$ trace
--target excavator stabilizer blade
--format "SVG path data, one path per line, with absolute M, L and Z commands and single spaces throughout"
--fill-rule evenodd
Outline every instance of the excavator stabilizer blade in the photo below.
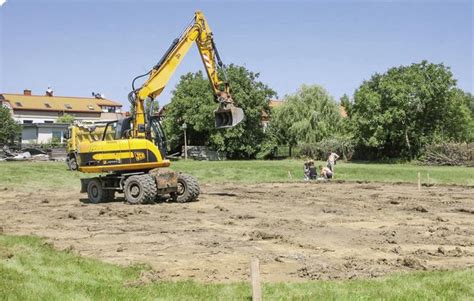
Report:
M 234 106 L 231 104 L 223 108 L 221 107 L 217 109 L 214 113 L 215 113 L 215 124 L 216 128 L 228 128 L 233 127 L 238 124 L 242 121 L 244 117 L 244 113 L 242 109 Z

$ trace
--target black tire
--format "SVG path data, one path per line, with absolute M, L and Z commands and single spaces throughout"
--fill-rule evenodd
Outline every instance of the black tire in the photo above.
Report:
M 124 183 L 124 190 L 125 198 L 129 204 L 136 204 L 152 202 L 155 200 L 157 193 L 157 188 L 155 180 L 151 175 L 147 174 L 137 175 L 131 176 L 126 179 Z
M 104 201 L 106 197 L 107 194 L 105 190 L 103 189 L 101 181 L 97 178 L 93 178 L 88 182 L 87 189 L 87 193 L 89 201 L 96 204 Z
M 182 173 L 178 175 L 178 192 L 171 194 L 172 200 L 181 203 L 189 202 L 194 201 L 198 198 L 200 192 L 199 185 L 197 181 L 193 176 Z
M 74 171 L 78 170 L 78 166 L 77 161 L 75 156 L 73 155 L 68 158 L 67 163 L 69 170 Z

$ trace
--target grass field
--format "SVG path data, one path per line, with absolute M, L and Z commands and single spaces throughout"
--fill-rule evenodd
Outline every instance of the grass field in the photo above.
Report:
M 229 182 L 252 183 L 289 181 L 301 181 L 303 177 L 302 161 L 293 160 L 273 161 L 217 161 L 211 162 L 190 160 L 173 162 L 171 168 L 192 174 L 197 177 L 200 182 Z M 474 169 L 466 167 L 430 167 L 407 164 L 382 164 L 348 163 L 341 162 L 336 165 L 336 179 L 351 181 L 402 182 L 408 182 L 417 183 L 417 172 L 421 173 L 422 181 L 426 183 L 428 172 L 430 177 L 430 183 L 437 184 L 443 184 L 474 185 Z M 16 187 L 20 186 L 26 189 L 51 188 L 70 188 L 79 189 L 79 178 L 92 176 L 91 175 L 67 171 L 65 163 L 49 162 L 0 162 L 0 187 Z M 323 161 L 315 164 L 324 164 Z M 288 178 L 290 172 L 292 179 Z
M 218 161 L 210 162 L 188 161 L 179 161 L 174 165 L 176 169 L 191 173 L 203 181 L 216 182 L 247 182 L 251 183 L 281 181 L 289 181 L 288 170 L 291 173 L 293 180 L 303 180 L 303 162 L 296 160 L 284 160 L 282 161 Z M 421 172 L 422 179 L 425 183 L 429 172 L 431 183 L 440 184 L 451 184 L 474 185 L 474 169 L 466 167 L 434 167 L 420 166 L 409 164 L 379 164 L 357 163 L 347 163 L 341 162 L 336 165 L 336 179 L 351 181 L 401 182 L 410 182 L 415 183 L 417 180 L 417 173 Z M 325 162 L 315 162 L 316 166 L 321 165 L 325 165 Z
M 151 299 L 166 300 L 249 300 L 251 295 L 249 283 L 215 284 L 206 284 L 189 281 L 174 282 L 152 281 L 150 269 L 145 266 L 135 266 L 123 267 L 81 257 L 66 251 L 57 251 L 40 239 L 35 237 L 0 235 L 0 242 L 0 298 L 6 300 L 125 300 Z M 470 284 L 474 283 L 474 270 L 464 270 L 463 271 L 421 272 L 402 274 L 370 280 L 328 281 L 319 281 L 296 283 L 263 284 L 263 296 L 265 300 L 337 300 L 370 300 L 374 299 L 395 300 L 442 300 L 469 299 L 474 297 L 474 289 Z
M 55 250 L 39 238 L 0 235 L 0 300 L 58 300 L 111 299 L 124 300 L 147 299 L 170 300 L 250 300 L 250 288 L 248 283 L 206 284 L 189 281 L 172 282 L 164 281 L 147 281 L 153 273 L 147 266 L 121 267 L 81 257 L 69 252 Z M 418 272 L 365 280 L 333 281 L 317 281 L 298 283 L 265 283 L 263 287 L 264 300 L 313 300 L 317 299 L 358 300 L 384 299 L 389 300 L 465 300 L 474 299 L 474 290 L 470 284 L 474 283 L 474 269 L 457 271 Z M 173 168 L 195 175 L 202 182 L 228 182 L 255 183 L 281 181 L 302 181 L 302 161 L 285 160 L 281 161 L 231 161 L 211 162 L 183 161 L 173 162 Z M 422 178 L 425 183 L 429 171 L 431 183 L 447 184 L 474 185 L 474 169 L 461 167 L 425 167 L 407 164 L 369 164 L 340 162 L 336 167 L 336 179 L 352 181 L 403 182 L 416 182 L 418 172 L 422 173 Z M 39 162 L 0 162 L 0 189 L 29 190 L 79 189 L 79 179 L 90 175 L 67 171 L 65 163 Z

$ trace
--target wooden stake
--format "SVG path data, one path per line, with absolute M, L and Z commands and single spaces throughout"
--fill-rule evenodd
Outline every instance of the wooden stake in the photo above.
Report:
M 430 176 L 428 171 L 427 176 L 428 187 L 429 185 L 430 187 Z
M 421 188 L 421 176 L 419 171 L 418 173 L 418 189 L 420 192 Z
M 290 171 L 288 169 L 288 177 L 291 181 L 292 178 L 292 175 Z
M 255 301 L 260 301 L 262 300 L 261 291 L 260 280 L 259 263 L 259 259 L 257 258 L 253 258 L 251 262 L 251 274 L 252 294 L 252 300 Z

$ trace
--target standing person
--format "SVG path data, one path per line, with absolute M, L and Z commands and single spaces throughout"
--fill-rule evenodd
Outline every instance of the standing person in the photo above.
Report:
M 331 150 L 328 153 L 328 162 L 327 167 L 332 171 L 330 172 L 334 173 L 334 166 L 336 163 L 336 161 L 340 156 Z

